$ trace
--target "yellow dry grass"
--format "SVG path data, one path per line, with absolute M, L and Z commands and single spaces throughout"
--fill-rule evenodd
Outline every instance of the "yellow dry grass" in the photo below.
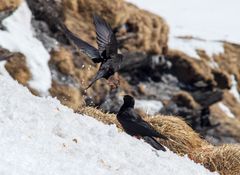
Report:
M 189 157 L 196 162 L 201 164 L 211 171 L 216 171 L 220 173 L 222 175 L 239 175 L 240 173 L 240 145 L 228 144 L 225 145 L 212 147 L 205 147 L 198 149 L 194 150 L 192 153 L 189 153 Z
M 156 115 L 158 116 L 151 117 L 144 119 L 147 121 L 160 133 L 164 135 L 170 139 L 168 141 L 160 140 L 159 141 L 164 145 L 170 149 L 172 151 L 180 155 L 184 155 L 187 154 L 193 150 L 201 147 L 208 144 L 205 140 L 201 139 L 199 135 L 184 121 L 181 119 L 177 117 L 170 116 Z

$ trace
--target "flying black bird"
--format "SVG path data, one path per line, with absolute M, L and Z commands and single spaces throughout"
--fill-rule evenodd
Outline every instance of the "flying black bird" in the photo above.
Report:
M 165 148 L 152 137 L 163 138 L 161 139 L 167 140 L 168 138 L 159 133 L 149 124 L 141 118 L 141 116 L 136 113 L 134 109 L 134 105 L 135 103 L 134 98 L 128 95 L 125 95 L 123 99 L 124 99 L 124 102 L 119 111 L 117 115 L 117 118 L 120 123 L 125 131 L 130 135 L 133 136 L 141 136 L 147 143 L 151 144 L 154 148 L 165 151 Z
M 105 20 L 100 17 L 94 14 L 93 19 L 96 30 L 98 49 L 77 37 L 77 36 L 67 29 L 67 27 L 61 23 L 60 22 L 60 26 L 63 30 L 66 35 L 74 44 L 78 46 L 79 49 L 89 57 L 91 58 L 94 63 L 101 63 L 100 67 L 96 75 L 86 89 L 87 89 L 93 85 L 96 81 L 102 78 L 108 79 L 111 76 L 120 69 L 121 64 L 123 56 L 120 54 L 118 54 L 118 44 L 114 33 L 110 26 Z

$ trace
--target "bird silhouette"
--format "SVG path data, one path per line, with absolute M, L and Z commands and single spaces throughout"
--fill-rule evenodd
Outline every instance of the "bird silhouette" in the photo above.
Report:
M 157 142 L 154 138 L 154 137 L 161 138 L 165 140 L 169 139 L 168 138 L 156 131 L 152 126 L 142 119 L 140 115 L 135 112 L 134 107 L 135 102 L 133 97 L 128 95 L 125 95 L 123 99 L 125 101 L 124 102 L 119 111 L 117 115 L 117 118 L 119 122 L 122 126 L 123 128 L 126 132 L 127 133 L 132 136 L 141 136 L 144 140 L 155 148 L 161 150 L 165 151 L 165 148 Z
M 84 53 L 89 57 L 91 58 L 94 63 L 101 63 L 99 70 L 86 89 L 87 89 L 93 85 L 96 81 L 102 78 L 108 79 L 116 72 L 121 68 L 122 58 L 123 60 L 123 56 L 122 54 L 118 54 L 118 44 L 114 33 L 109 24 L 103 19 L 97 15 L 93 15 L 93 21 L 95 26 L 96 32 L 96 36 L 98 47 L 98 49 L 79 38 L 68 29 L 64 24 L 60 23 L 60 26 L 67 37 Z

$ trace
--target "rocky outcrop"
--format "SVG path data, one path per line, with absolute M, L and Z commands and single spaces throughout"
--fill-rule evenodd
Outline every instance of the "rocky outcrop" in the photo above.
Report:
M 172 65 L 172 73 L 181 81 L 189 85 L 195 86 L 211 87 L 215 85 L 217 83 L 214 81 L 214 77 L 211 72 L 211 68 L 204 62 L 199 60 L 194 59 L 184 53 L 179 51 L 169 50 L 167 54 L 167 58 L 171 61 Z M 198 84 L 199 81 L 199 86 Z

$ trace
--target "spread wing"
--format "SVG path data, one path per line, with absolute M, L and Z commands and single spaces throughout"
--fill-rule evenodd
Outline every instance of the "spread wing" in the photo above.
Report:
M 113 54 L 117 54 L 117 48 L 118 50 L 117 41 L 115 35 L 112 30 L 110 26 L 105 20 L 100 17 L 96 15 L 93 16 L 94 23 L 96 30 L 97 37 L 97 41 L 100 53 L 108 58 L 109 56 Z
M 63 31 L 68 38 L 77 46 L 78 46 L 79 49 L 89 57 L 91 58 L 94 63 L 99 63 L 103 61 L 103 60 L 100 55 L 98 50 L 97 49 L 86 42 L 79 38 L 68 29 L 64 24 L 60 23 L 60 26 Z

